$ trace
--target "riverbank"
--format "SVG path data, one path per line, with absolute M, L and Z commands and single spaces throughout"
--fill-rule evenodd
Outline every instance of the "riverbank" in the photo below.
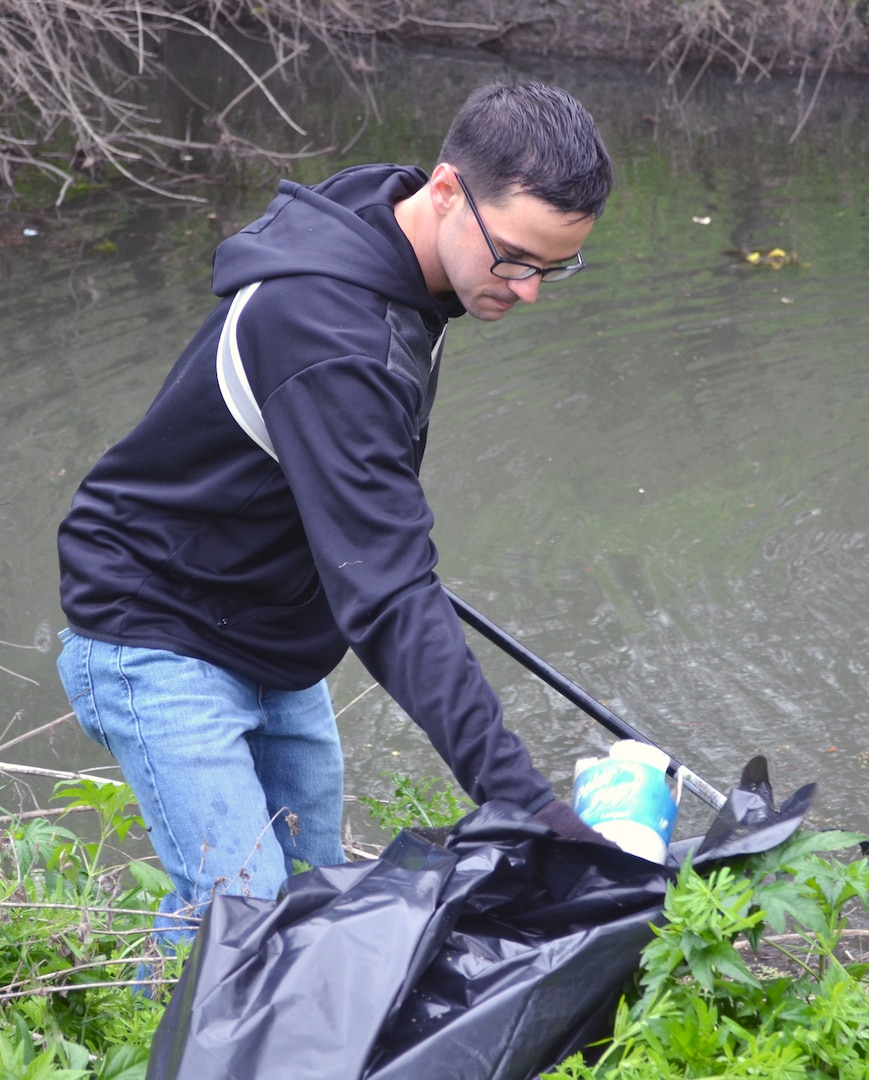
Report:
M 830 73 L 869 74 L 869 7 L 851 0 L 792 0 L 786 4 L 767 0 L 731 0 L 726 5 L 717 0 L 576 0 L 572 3 L 553 0 L 419 0 L 392 33 L 401 40 L 484 49 L 500 53 L 531 53 L 663 66 L 669 71 L 711 66 L 733 68 L 738 78 L 766 78 L 777 72 L 804 76 Z
M 376 6 L 303 0 L 274 0 L 255 9 L 242 0 L 163 0 L 150 6 L 147 21 L 132 11 L 83 0 L 72 13 L 65 0 L 26 5 L 0 0 L 0 193 L 8 206 L 28 188 L 30 201 L 43 201 L 45 184 L 57 191 L 56 206 L 84 185 L 120 179 L 172 198 L 187 199 L 195 176 L 223 177 L 251 162 L 283 170 L 294 159 L 334 149 L 312 144 L 281 102 L 286 84 L 294 82 L 312 56 L 325 52 L 366 103 L 366 116 L 378 111 L 371 83 L 383 64 L 381 42 L 448 47 L 506 57 L 546 56 L 636 65 L 663 75 L 681 108 L 709 68 L 730 69 L 737 84 L 790 76 L 807 87 L 792 142 L 811 117 L 819 90 L 829 74 L 869 75 L 869 5 L 866 0 L 731 0 L 725 7 L 721 0 L 382 0 Z M 249 95 L 272 111 L 282 138 L 251 140 L 246 115 Z M 186 40 L 189 63 L 175 71 L 170 59 L 178 39 Z M 228 99 L 221 97 L 206 56 L 223 65 Z M 266 52 L 254 69 L 245 58 L 264 48 Z M 172 85 L 175 105 L 164 90 Z

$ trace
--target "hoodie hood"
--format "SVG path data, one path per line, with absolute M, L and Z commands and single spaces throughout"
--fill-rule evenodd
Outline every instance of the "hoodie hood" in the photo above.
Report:
M 255 281 L 313 273 L 352 283 L 364 283 L 386 297 L 422 310 L 441 306 L 428 291 L 414 250 L 394 219 L 394 204 L 419 190 L 429 178 L 420 168 L 389 165 L 363 165 L 344 170 L 318 186 L 308 187 L 286 180 L 280 182 L 278 194 L 262 217 L 219 245 L 214 256 L 212 286 L 217 295 L 226 296 Z M 380 222 L 380 228 L 369 222 Z

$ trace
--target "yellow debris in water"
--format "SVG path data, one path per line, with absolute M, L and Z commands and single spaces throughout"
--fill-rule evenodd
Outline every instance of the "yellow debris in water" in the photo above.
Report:
M 759 249 L 752 251 L 741 250 L 737 252 L 744 261 L 754 266 L 770 268 L 777 270 L 788 264 L 796 264 L 800 261 L 796 253 L 790 253 L 779 247 L 767 249 Z

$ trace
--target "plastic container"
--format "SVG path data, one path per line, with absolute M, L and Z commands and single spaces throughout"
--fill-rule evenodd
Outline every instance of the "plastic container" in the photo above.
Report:
M 681 784 L 678 776 L 675 790 L 670 787 L 665 774 L 670 758 L 658 748 L 633 740 L 623 740 L 612 745 L 608 759 L 578 759 L 574 773 L 574 810 L 585 822 L 624 850 L 652 862 L 664 864 L 676 819 L 681 795 Z

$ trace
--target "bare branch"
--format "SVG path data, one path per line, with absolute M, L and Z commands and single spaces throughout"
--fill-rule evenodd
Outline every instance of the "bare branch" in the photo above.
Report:
M 14 746 L 38 735 L 42 735 L 53 729 L 61 724 L 69 721 L 74 718 L 74 713 L 70 712 L 36 728 L 31 729 L 16 737 L 10 740 L 0 744 L 0 752 L 4 752 Z
M 55 770 L 6 762 L 0 762 L 0 772 L 38 776 L 64 780 L 89 780 L 98 785 L 108 785 L 120 787 L 123 782 L 95 775 L 91 773 Z

